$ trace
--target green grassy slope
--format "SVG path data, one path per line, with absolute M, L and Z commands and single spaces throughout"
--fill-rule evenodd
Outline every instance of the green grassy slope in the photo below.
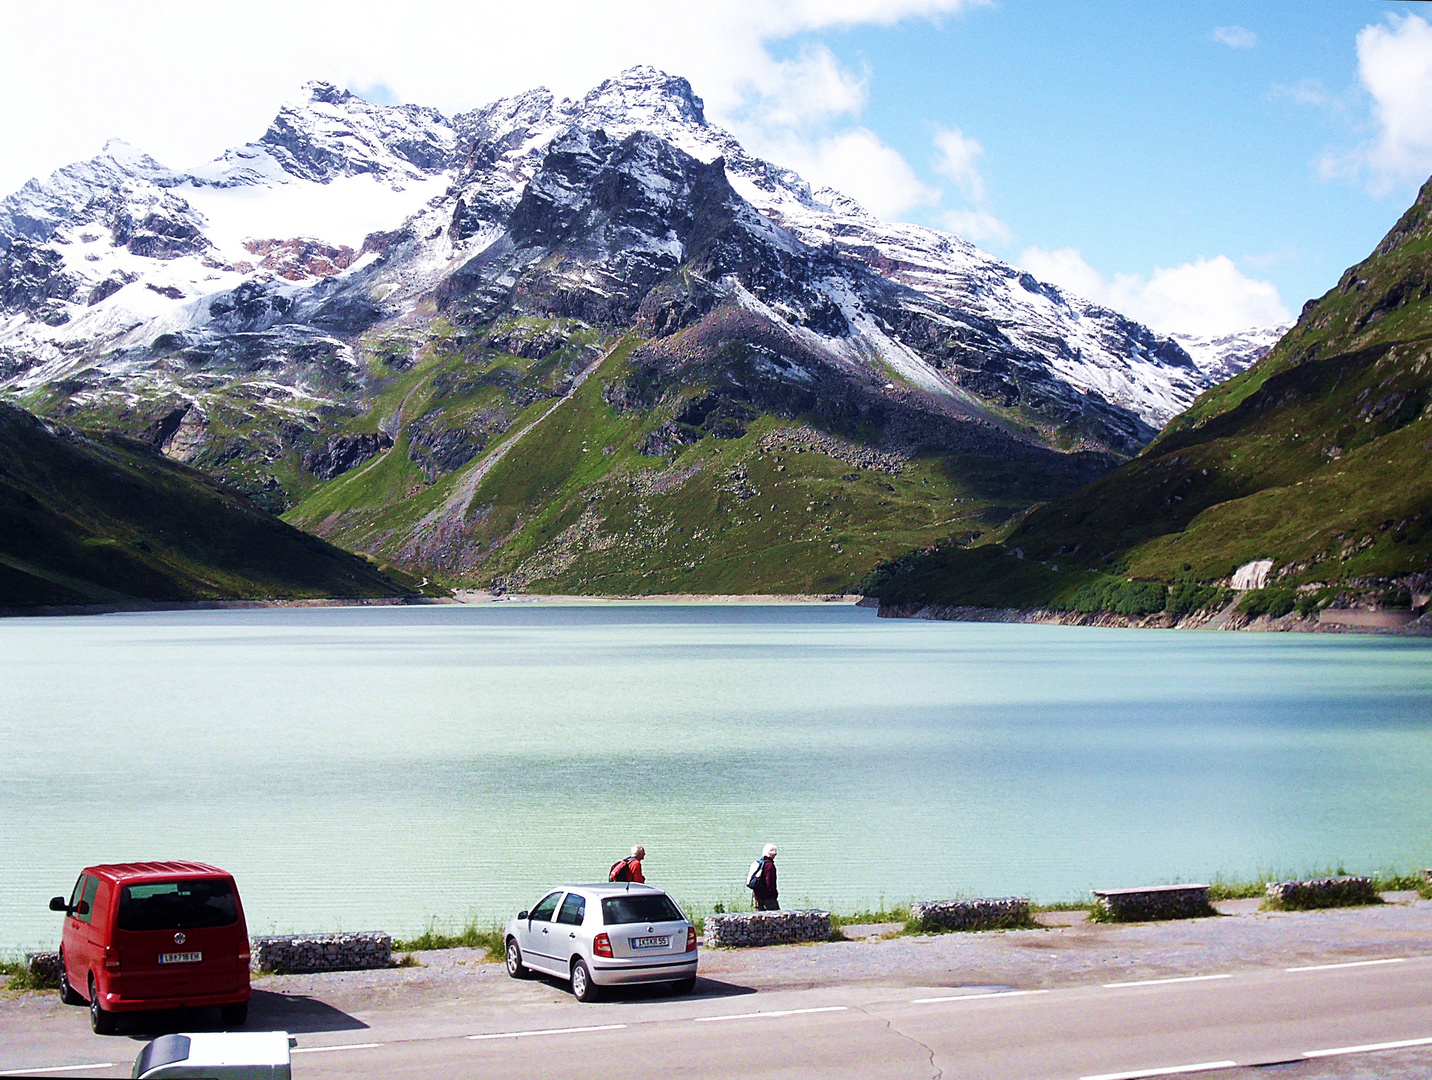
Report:
M 0 403 L 0 604 L 16 604 L 317 597 L 372 598 L 415 594 L 368 562 L 290 527 L 192 469 L 168 461 L 125 439 L 44 424 L 24 411 Z
M 1304 310 L 1297 324 L 1263 361 L 1204 395 L 1135 459 L 1070 496 L 1031 511 L 1001 538 L 1007 551 L 1020 550 L 1022 562 L 947 550 L 886 569 L 879 583 L 891 597 L 958 603 L 1041 603 L 1068 599 L 1069 580 L 1049 578 L 1052 566 L 1165 582 L 1217 582 L 1245 561 L 1272 559 L 1279 586 L 1344 583 L 1420 572 L 1432 567 L 1432 186 L 1429 180 L 1414 204 L 1368 259 L 1347 271 L 1334 289 Z M 1009 572 L 991 579 L 994 565 Z
M 532 591 L 595 593 L 837 592 L 851 588 L 871 566 L 908 548 L 958 536 L 968 538 L 998 527 L 1034 500 L 1062 494 L 1106 463 L 1037 449 L 1026 460 L 1005 462 L 974 452 L 889 453 L 876 450 L 858 429 L 837 437 L 826 418 L 773 411 L 718 396 L 723 384 L 703 369 L 681 373 L 655 407 L 620 408 L 619 397 L 634 381 L 632 354 L 641 341 L 633 336 L 618 342 L 588 379 L 566 399 L 539 398 L 516 414 L 471 463 L 428 484 L 413 466 L 402 442 L 357 470 L 314 488 L 285 518 L 356 550 L 364 550 L 451 585 L 493 585 Z M 437 350 L 408 374 L 400 388 L 418 402 L 441 371 L 464 369 L 482 379 L 493 366 L 519 363 L 512 357 L 474 359 Z M 719 403 L 698 423 L 680 425 L 685 440 L 654 453 L 648 439 L 704 394 Z M 536 424 L 493 463 L 506 438 L 536 420 Z M 424 408 L 448 404 L 441 394 L 425 399 Z

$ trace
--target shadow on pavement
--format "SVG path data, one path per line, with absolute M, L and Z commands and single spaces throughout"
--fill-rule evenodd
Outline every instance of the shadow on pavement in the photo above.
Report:
M 600 1000 L 605 1003 L 628 1003 L 667 1000 L 737 997 L 756 993 L 755 988 L 728 983 L 698 975 L 695 990 L 688 994 L 677 994 L 669 984 L 661 983 L 608 986 L 601 988 Z M 570 994 L 570 982 L 540 973 L 534 973 L 534 980 L 560 991 Z
M 358 1030 L 368 1028 L 367 1024 L 318 999 L 306 996 L 253 990 L 247 1021 L 243 1029 L 252 1031 L 285 1030 L 293 1034 Z M 224 1031 L 218 1008 L 208 1009 L 170 1010 L 120 1015 L 120 1033 L 138 1041 L 146 1041 L 163 1034 L 185 1031 Z

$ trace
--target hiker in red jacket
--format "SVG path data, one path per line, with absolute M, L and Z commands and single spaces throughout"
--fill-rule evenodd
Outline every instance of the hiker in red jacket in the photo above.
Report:
M 762 856 L 752 873 L 747 886 L 752 889 L 755 910 L 779 911 L 775 858 L 777 851 L 775 844 L 766 844 Z
M 646 854 L 644 846 L 638 844 L 633 846 L 631 854 L 628 858 L 620 860 L 611 867 L 609 874 L 609 880 L 615 882 L 623 882 L 644 883 L 644 878 L 642 870 L 642 860 Z

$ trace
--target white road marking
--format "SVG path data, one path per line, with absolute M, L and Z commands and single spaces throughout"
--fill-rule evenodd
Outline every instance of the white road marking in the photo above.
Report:
M 1237 1063 L 1229 1060 L 1179 1066 L 1094 1075 L 1080 1078 L 1080 1080 L 1139 1080 L 1143 1078 L 1155 1077 L 1237 1067 Z
M 840 1011 L 847 1011 L 847 1007 L 841 1006 L 822 1007 L 747 1013 L 741 1014 L 728 1014 L 693 1018 L 697 1022 L 710 1022 L 756 1018 L 769 1018 L 818 1013 L 824 1013 Z
M 42 1067 L 1 1071 L 0 1076 L 25 1075 L 44 1073 L 62 1072 L 72 1070 L 84 1070 L 114 1067 L 114 1063 L 92 1063 L 61 1066 Z
M 1161 985 L 1217 980 L 1231 978 L 1232 974 L 1215 974 L 1209 975 L 1165 978 L 1148 980 L 1119 982 L 1103 984 L 1105 988 L 1120 988 L 1127 987 Z
M 937 1003 L 955 1001 L 1024 996 L 1049 993 L 1049 990 L 1026 990 L 1022 991 L 1003 991 L 914 999 L 909 1003 L 920 1004 Z
M 1406 962 L 1407 958 L 1392 958 L 1373 960 L 1295 967 L 1284 969 L 1288 972 L 1301 972 L 1329 970 L 1393 964 Z
M 554 1029 L 540 1029 L 498 1033 L 487 1033 L 467 1036 L 468 1039 L 477 1041 L 508 1038 L 517 1039 L 529 1037 L 626 1029 L 627 1024 L 613 1024 L 607 1025 L 584 1026 Z
M 1417 1046 L 1432 1045 L 1432 1038 L 1413 1039 L 1319 1050 L 1305 1052 L 1302 1056 L 1308 1058 L 1314 1058 Z
M 291 1054 L 341 1051 L 374 1048 L 380 1047 L 386 1044 L 374 1042 L 369 1043 L 339 1044 L 292 1048 Z

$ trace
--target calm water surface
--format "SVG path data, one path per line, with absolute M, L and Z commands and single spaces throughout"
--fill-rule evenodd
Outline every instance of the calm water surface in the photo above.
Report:
M 159 858 L 201 858 L 237 873 L 253 932 L 380 928 L 399 934 L 505 916 L 559 880 L 598 880 L 635 840 L 648 847 L 648 876 L 698 908 L 742 899 L 745 869 L 764 841 L 778 842 L 783 902 L 849 909 L 924 897 L 1022 894 L 1053 901 L 1102 887 L 1346 865 L 1352 871 L 1432 865 L 1432 649 L 1427 642 L 1354 637 L 1131 631 L 888 620 L 846 606 L 592 605 L 510 604 L 460 607 L 197 612 L 0 621 L 0 950 L 53 946 L 59 919 L 44 908 L 88 862 Z

